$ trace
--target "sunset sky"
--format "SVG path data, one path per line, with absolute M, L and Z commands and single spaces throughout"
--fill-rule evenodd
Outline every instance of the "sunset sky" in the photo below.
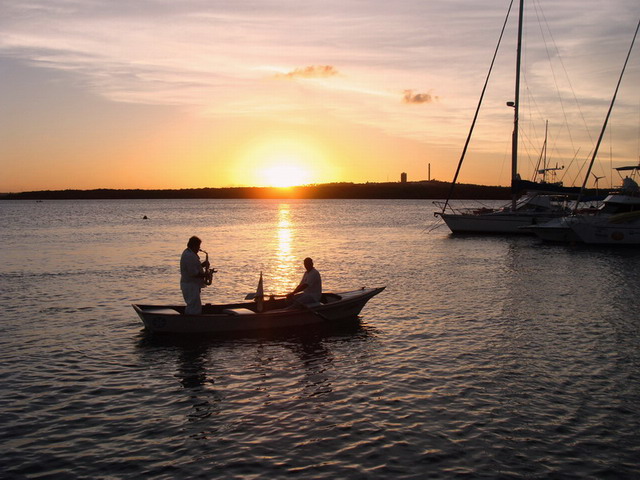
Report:
M 234 1 L 178 0 L 0 0 L 0 192 L 77 188 L 181 188 L 396 181 L 404 171 L 412 181 L 426 179 L 428 163 L 434 179 L 450 181 L 455 171 L 510 0 L 365 0 L 316 1 L 284 0 Z M 640 15 L 638 0 L 527 0 L 521 134 L 523 178 L 529 178 L 541 147 L 545 120 L 549 120 L 549 165 L 565 165 L 564 183 L 583 182 L 579 168 L 594 147 Z M 509 183 L 509 147 L 513 110 L 504 104 L 513 99 L 516 15 L 512 15 L 460 181 L 496 185 Z M 606 185 L 620 183 L 607 167 L 639 163 L 640 143 L 640 45 L 635 45 L 620 91 L 595 174 L 607 176 Z

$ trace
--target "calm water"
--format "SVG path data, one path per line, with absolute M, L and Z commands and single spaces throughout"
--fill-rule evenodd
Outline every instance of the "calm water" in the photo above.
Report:
M 353 479 L 424 478 L 640 478 L 640 251 L 545 246 L 530 238 L 451 237 L 445 227 L 427 233 L 434 206 L 428 201 L 279 201 L 110 201 L 0 202 L 0 319 L 0 478 L 256 478 Z M 205 302 L 235 301 L 254 291 L 260 271 L 264 272 L 266 292 L 279 293 L 293 289 L 303 273 L 302 258 L 312 256 L 323 275 L 325 291 L 384 285 L 388 289 L 365 306 L 359 326 L 341 330 L 324 329 L 222 339 L 158 339 L 144 333 L 130 302 L 182 303 L 178 282 L 178 259 L 189 235 L 198 234 L 218 272 L 213 287 L 202 292 Z

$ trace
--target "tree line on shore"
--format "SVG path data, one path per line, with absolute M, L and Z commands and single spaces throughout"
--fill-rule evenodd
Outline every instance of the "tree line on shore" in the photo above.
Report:
M 432 181 L 373 183 L 335 183 L 299 186 L 286 188 L 268 187 L 235 187 L 213 188 L 171 189 L 103 189 L 81 190 L 77 189 L 36 191 L 1 194 L 0 199 L 9 200 L 118 199 L 291 199 L 444 199 L 449 195 L 450 182 Z M 511 194 L 509 187 L 460 184 L 455 187 L 453 199 L 509 199 Z

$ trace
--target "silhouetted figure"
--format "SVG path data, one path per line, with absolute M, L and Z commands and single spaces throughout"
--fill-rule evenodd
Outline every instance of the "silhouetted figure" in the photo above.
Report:
M 180 285 L 183 296 L 186 303 L 185 314 L 200 314 L 202 311 L 202 307 L 200 295 L 202 287 L 204 287 L 206 275 L 205 268 L 209 268 L 209 261 L 201 262 L 198 254 L 202 242 L 198 237 L 193 236 L 188 240 L 187 247 L 183 252 L 180 261 L 180 273 L 181 271 Z
M 301 294 L 294 297 L 294 302 L 298 304 L 307 305 L 320 302 L 322 294 L 322 283 L 321 276 L 317 269 L 314 268 L 313 260 L 308 257 L 304 259 L 304 264 L 306 271 L 303 276 L 301 281 L 294 291 L 288 294 L 287 298 L 292 299 L 298 292 L 304 292 Z

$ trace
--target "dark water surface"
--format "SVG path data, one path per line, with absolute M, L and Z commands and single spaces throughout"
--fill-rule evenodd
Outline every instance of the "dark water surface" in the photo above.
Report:
M 185 200 L 181 201 L 102 201 L 0 202 L 0 305 L 0 478 L 247 478 L 364 479 L 417 478 L 640 478 L 640 251 L 544 245 L 531 238 L 450 237 L 446 227 L 427 233 L 433 207 L 429 201 L 298 201 L 282 202 Z M 200 235 L 218 273 L 213 286 L 202 293 L 206 302 L 235 301 L 255 290 L 259 272 L 264 272 L 266 292 L 281 293 L 293 289 L 303 273 L 302 258 L 312 255 L 329 291 L 384 285 L 388 288 L 365 307 L 359 324 L 339 330 L 318 329 L 229 338 L 156 338 L 145 333 L 129 303 L 182 303 L 178 282 L 178 259 L 189 235 Z

